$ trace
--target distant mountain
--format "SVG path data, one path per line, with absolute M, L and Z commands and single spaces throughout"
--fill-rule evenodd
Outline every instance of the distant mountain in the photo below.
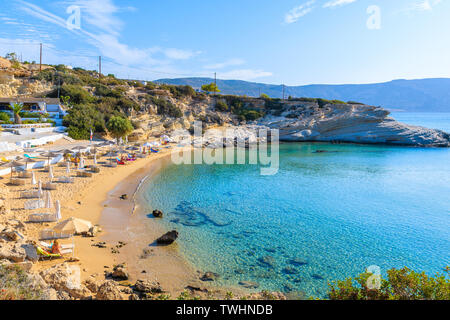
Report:
M 387 109 L 415 112 L 450 112 L 450 78 L 436 78 L 432 79 L 404 80 L 396 80 L 384 83 L 366 84 L 334 85 L 321 85 L 285 86 L 285 97 L 311 97 L 329 99 L 335 99 L 345 101 L 355 101 L 377 106 L 381 106 Z M 281 98 L 283 89 L 281 85 L 275 85 L 258 83 L 236 80 L 217 80 L 218 86 L 222 94 L 257 96 L 264 93 L 274 98 Z M 210 78 L 179 78 L 177 79 L 161 79 L 154 82 L 178 85 L 189 85 L 198 90 L 203 84 L 207 84 L 215 81 Z

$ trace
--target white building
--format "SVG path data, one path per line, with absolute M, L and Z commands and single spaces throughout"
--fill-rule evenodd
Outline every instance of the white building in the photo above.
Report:
M 0 98 L 0 112 L 5 112 L 12 113 L 11 106 L 15 103 L 21 103 L 24 105 L 23 112 L 40 113 L 48 113 L 52 117 L 61 118 L 68 113 L 61 104 L 60 99 L 56 98 L 25 98 L 22 97 L 18 98 Z

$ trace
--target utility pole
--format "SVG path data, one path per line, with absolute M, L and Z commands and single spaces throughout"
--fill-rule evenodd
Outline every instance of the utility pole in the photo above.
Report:
M 40 73 L 42 70 L 42 43 L 40 43 Z
M 282 84 L 283 93 L 282 94 L 282 100 L 285 100 L 285 86 L 286 85 Z
M 214 80 L 215 85 L 214 89 L 214 93 L 216 94 L 217 82 L 217 74 L 215 71 L 214 76 L 215 77 Z
M 102 60 L 100 55 L 99 57 L 99 78 L 101 78 L 102 70 Z

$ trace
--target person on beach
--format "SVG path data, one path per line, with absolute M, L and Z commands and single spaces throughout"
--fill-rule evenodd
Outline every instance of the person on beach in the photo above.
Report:
M 51 253 L 54 254 L 61 254 L 61 248 L 59 243 L 57 239 L 55 239 L 51 247 Z

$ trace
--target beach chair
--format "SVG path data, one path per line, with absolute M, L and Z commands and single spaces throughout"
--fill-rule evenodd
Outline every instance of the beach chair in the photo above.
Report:
M 31 190 L 33 191 L 25 191 L 20 193 L 20 198 L 25 199 L 35 199 L 39 198 L 39 191 L 35 191 Z
M 33 157 L 27 154 L 24 154 L 24 158 L 25 157 L 29 159 L 36 159 L 39 157 Z
M 48 252 L 42 248 L 38 246 L 36 248 L 36 252 L 38 256 L 38 259 L 41 260 L 48 259 L 52 259 L 63 258 L 61 254 L 53 254 Z
M 38 214 L 33 214 L 29 215 L 28 220 L 30 222 L 38 223 L 51 222 L 56 222 L 59 220 L 57 214 L 55 213 L 49 214 L 51 213 L 36 213 Z
M 125 165 L 125 162 L 117 158 L 116 157 L 116 161 L 118 165 Z
M 40 235 L 40 239 L 43 240 L 44 240 L 65 239 L 70 238 L 73 236 L 73 233 L 69 232 L 57 232 L 51 229 L 45 229 L 41 231 Z
M 159 150 L 152 148 L 151 147 L 151 152 L 154 153 L 159 153 Z
M 54 183 L 45 183 L 42 185 L 42 189 L 45 190 L 55 190 L 57 189 L 57 185 Z
M 11 184 L 15 186 L 24 186 L 26 185 L 26 181 L 22 179 L 12 179 L 10 180 L 10 184 Z
M 40 200 L 32 200 L 25 202 L 24 207 L 25 210 L 32 210 L 42 208 L 44 208 L 45 204 L 43 199 L 38 199 Z
M 74 183 L 74 179 L 73 177 L 61 176 L 59 176 L 57 181 L 60 183 L 65 183 L 69 184 Z
M 75 245 L 73 244 L 62 244 L 60 246 L 62 250 L 66 250 L 71 249 L 73 252 L 73 250 L 75 247 Z M 46 242 L 42 241 L 41 240 L 40 245 L 44 248 L 50 250 L 52 246 L 52 245 Z
M 91 172 L 81 171 L 77 171 L 77 177 L 91 177 L 93 176 Z
M 0 157 L 0 160 L 5 163 L 7 163 L 11 161 L 9 160 L 4 157 Z
M 32 173 L 27 171 L 23 171 L 18 173 L 18 178 L 24 179 L 31 178 L 32 178 Z

